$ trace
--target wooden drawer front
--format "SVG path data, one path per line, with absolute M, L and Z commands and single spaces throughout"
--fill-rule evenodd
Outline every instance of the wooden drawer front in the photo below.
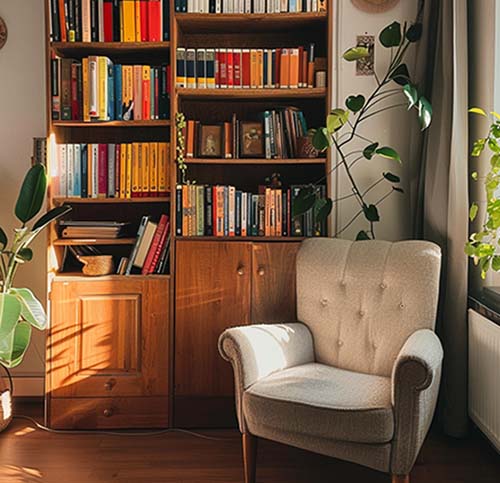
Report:
M 49 408 L 49 427 L 56 429 L 90 429 L 135 428 L 163 428 L 168 426 L 168 397 L 146 397 L 144 398 L 66 398 L 62 399 L 51 398 Z
M 52 287 L 52 317 L 49 338 L 49 363 L 50 393 L 52 397 L 82 397 L 151 396 L 168 395 L 168 280 L 131 280 L 75 282 L 55 282 Z

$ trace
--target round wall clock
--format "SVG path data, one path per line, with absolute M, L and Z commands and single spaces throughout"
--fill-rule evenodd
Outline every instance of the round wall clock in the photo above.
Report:
M 5 44 L 7 40 L 8 32 L 7 27 L 4 20 L 0 17 L 0 49 L 2 49 Z

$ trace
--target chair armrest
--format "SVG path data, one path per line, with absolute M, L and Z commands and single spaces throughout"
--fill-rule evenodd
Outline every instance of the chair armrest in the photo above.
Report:
M 395 419 L 395 432 L 391 462 L 391 473 L 396 474 L 408 474 L 413 466 L 430 426 L 433 417 L 439 390 L 443 352 L 440 340 L 432 330 L 423 329 L 415 332 L 407 340 L 401 349 L 394 363 L 392 374 L 392 401 Z
M 310 331 L 304 324 L 298 323 L 288 324 L 267 324 L 236 327 L 225 330 L 219 338 L 219 351 L 222 357 L 231 363 L 233 368 L 235 385 L 236 408 L 241 431 L 244 432 L 245 426 L 241 404 L 242 395 L 245 390 L 260 379 L 280 370 L 314 361 L 313 341 Z

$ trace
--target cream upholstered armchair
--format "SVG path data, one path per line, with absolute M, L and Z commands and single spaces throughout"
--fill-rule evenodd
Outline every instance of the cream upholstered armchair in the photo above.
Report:
M 234 370 L 237 414 L 242 434 L 246 483 L 254 483 L 257 436 L 364 465 L 391 474 L 394 482 L 408 482 L 410 473 L 432 420 L 439 388 L 443 350 L 434 329 L 438 297 L 440 266 L 440 249 L 430 242 L 420 241 L 389 242 L 377 241 L 352 242 L 338 239 L 312 239 L 304 242 L 297 257 L 297 313 L 299 322 L 273 325 L 258 325 L 230 328 L 221 335 L 219 345 L 221 355 L 232 364 Z

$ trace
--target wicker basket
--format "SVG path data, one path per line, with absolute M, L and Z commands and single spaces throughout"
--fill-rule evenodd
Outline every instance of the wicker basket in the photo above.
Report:
M 99 276 L 108 275 L 114 273 L 115 267 L 114 269 L 113 257 L 110 255 L 98 255 L 94 256 L 79 256 L 78 259 L 84 265 L 82 269 L 83 274 L 89 276 Z
M 12 420 L 12 404 L 13 382 L 10 374 L 6 368 L 0 364 L 0 372 L 5 373 L 6 377 L 0 373 L 0 432 L 6 429 Z

